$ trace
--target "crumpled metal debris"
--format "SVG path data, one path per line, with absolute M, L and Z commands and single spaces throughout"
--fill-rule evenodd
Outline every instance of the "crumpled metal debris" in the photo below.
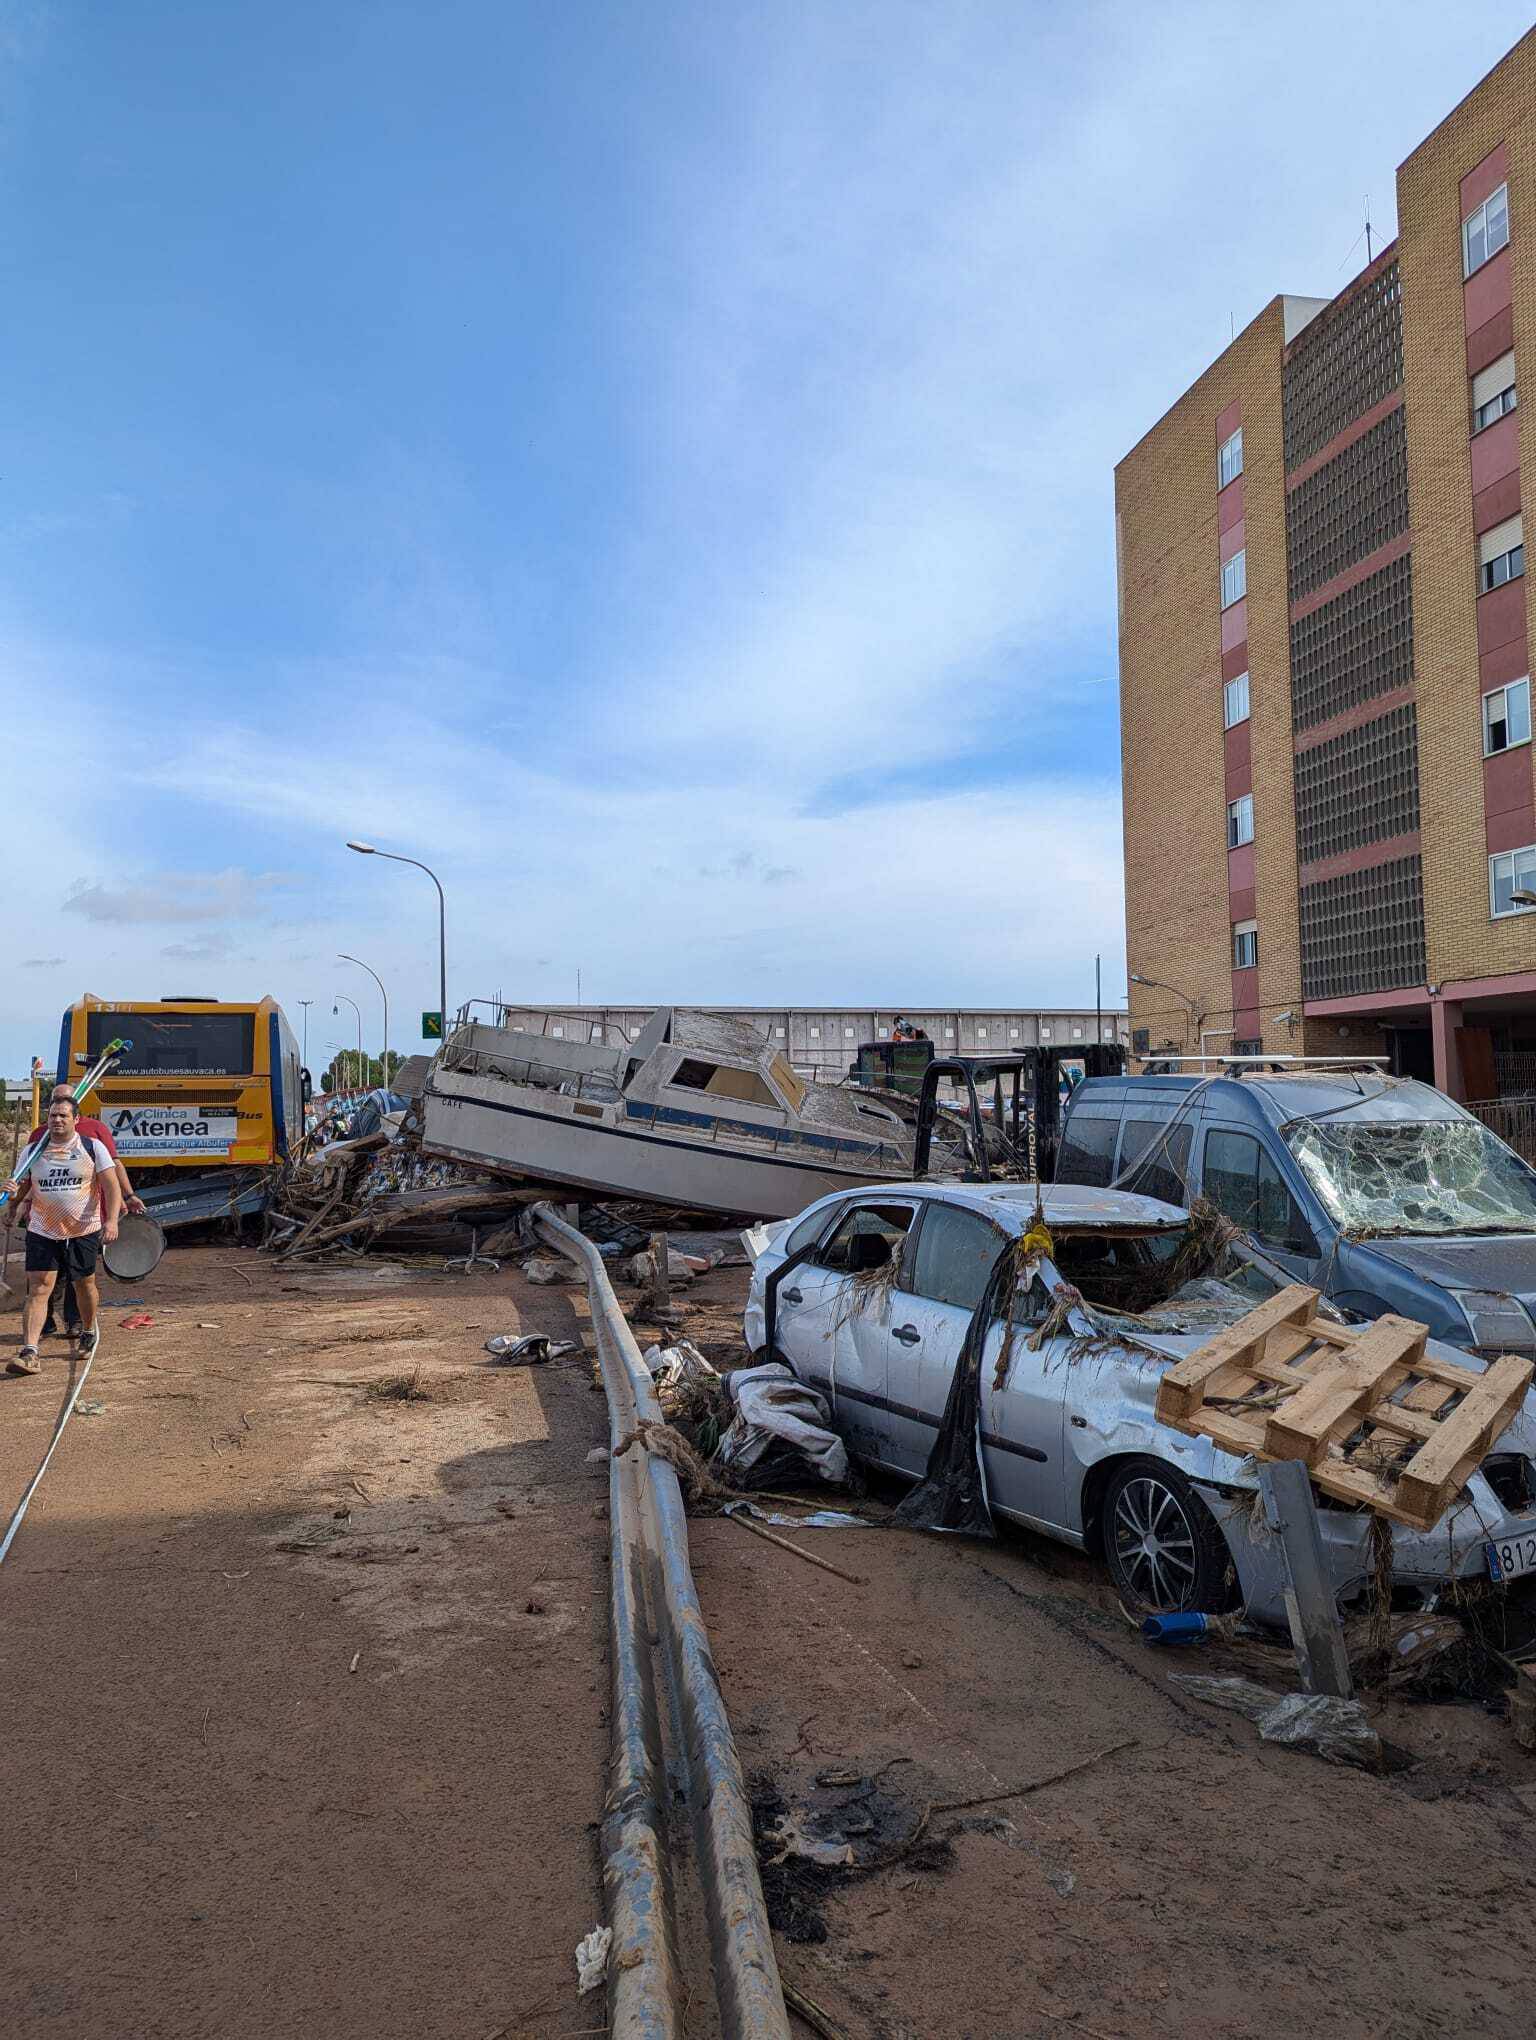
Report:
M 1242 1677 L 1219 1677 L 1197 1674 L 1172 1674 L 1170 1680 L 1193 1697 L 1240 1713 L 1256 1724 L 1263 1739 L 1312 1752 L 1329 1762 L 1375 1767 L 1383 1755 L 1380 1738 L 1369 1723 L 1359 1702 L 1318 1694 L 1278 1694 Z

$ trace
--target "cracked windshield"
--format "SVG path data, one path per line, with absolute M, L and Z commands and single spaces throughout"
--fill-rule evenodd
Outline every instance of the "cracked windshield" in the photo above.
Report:
M 1285 1136 L 1310 1183 L 1335 1221 L 1346 1231 L 1385 1234 L 1536 1232 L 1536 1176 L 1480 1122 L 1469 1118 L 1425 1121 L 1315 1121 L 1292 1124 Z

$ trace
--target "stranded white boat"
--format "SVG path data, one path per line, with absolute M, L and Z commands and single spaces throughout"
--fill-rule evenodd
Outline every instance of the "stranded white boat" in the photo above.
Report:
M 894 1110 L 856 1091 L 805 1082 L 777 1049 L 741 1020 L 691 1009 L 663 1008 L 654 1013 L 635 1039 L 575 1017 L 500 1014 L 507 1024 L 470 1023 L 457 1027 L 432 1065 L 422 1099 L 424 1149 L 538 1181 L 724 1213 L 771 1217 L 790 1216 L 827 1192 L 910 1175 L 911 1131 Z

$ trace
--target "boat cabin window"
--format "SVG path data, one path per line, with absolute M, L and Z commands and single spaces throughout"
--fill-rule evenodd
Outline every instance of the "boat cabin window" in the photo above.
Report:
M 684 1058 L 667 1081 L 673 1086 L 777 1109 L 780 1103 L 763 1079 L 755 1070 L 734 1068 L 691 1057 Z

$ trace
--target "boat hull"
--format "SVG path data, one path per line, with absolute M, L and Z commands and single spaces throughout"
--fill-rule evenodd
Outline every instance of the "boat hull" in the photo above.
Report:
M 557 1183 L 611 1197 L 628 1197 L 722 1213 L 768 1218 L 789 1217 L 828 1192 L 903 1178 L 907 1170 L 871 1168 L 854 1157 L 835 1163 L 744 1152 L 723 1142 L 628 1123 L 614 1111 L 590 1119 L 576 1116 L 575 1101 L 485 1077 L 439 1072 L 424 1096 L 422 1145 L 426 1151 L 540 1181 Z

